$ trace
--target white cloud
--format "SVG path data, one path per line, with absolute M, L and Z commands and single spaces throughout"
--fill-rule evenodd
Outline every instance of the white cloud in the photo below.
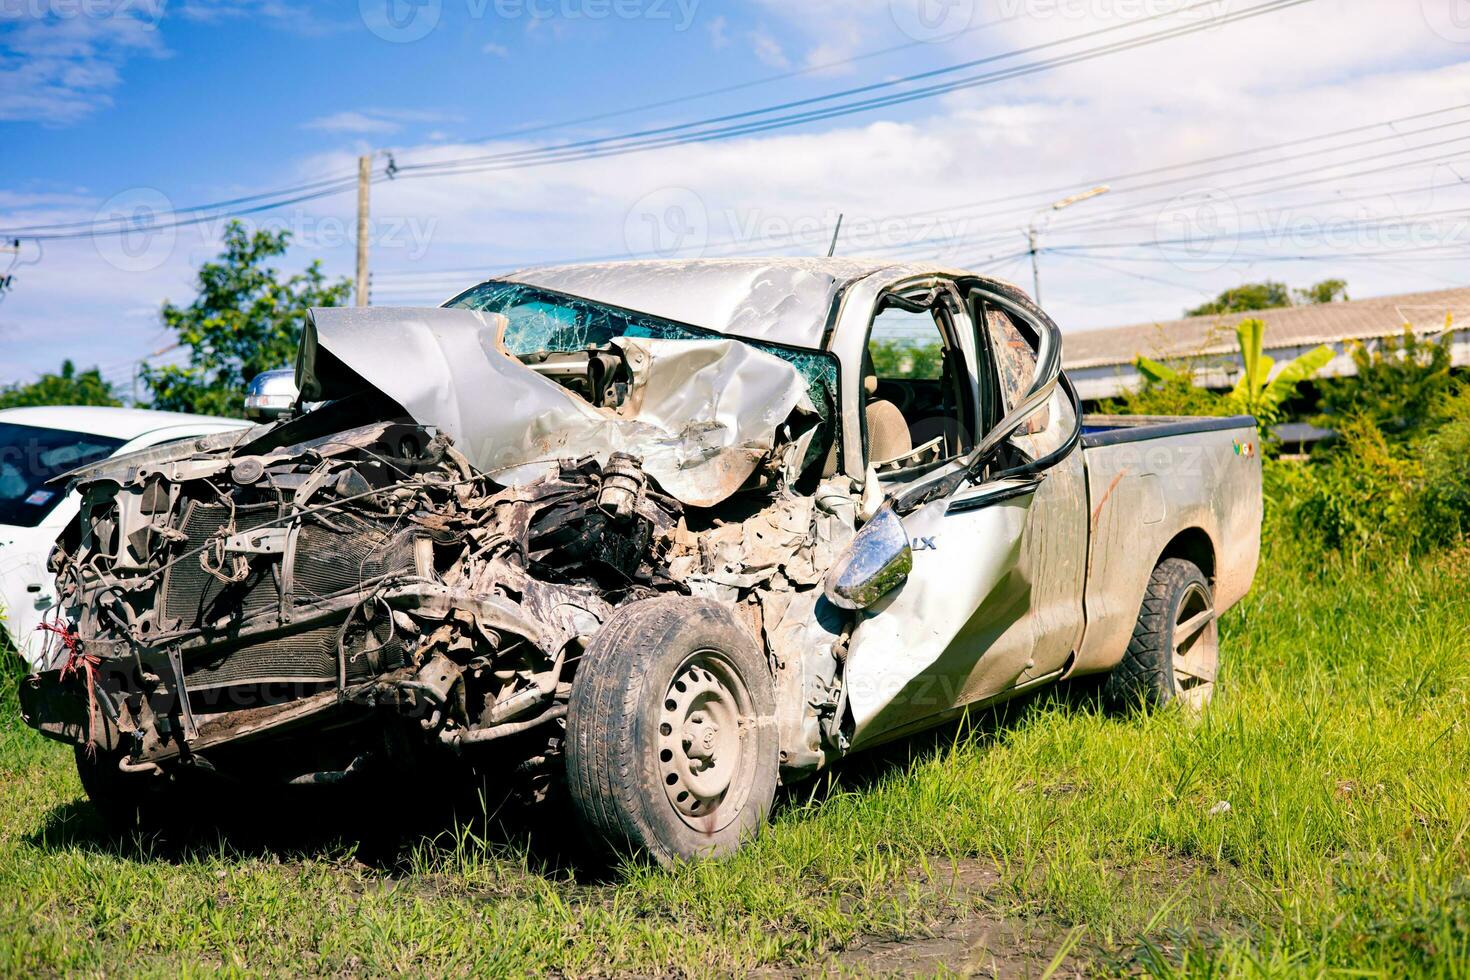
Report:
M 313 119 L 303 123 L 301 128 L 331 133 L 371 135 L 400 132 L 407 124 L 432 124 L 459 121 L 460 116 L 429 110 L 417 110 L 370 108 L 371 109 L 342 111 Z
M 763 29 L 754 31 L 748 35 L 752 51 L 761 62 L 773 68 L 786 69 L 790 67 L 790 62 L 779 42 L 770 34 Z
M 343 111 L 314 119 L 302 124 L 302 128 L 334 133 L 367 134 L 397 132 L 402 126 L 397 122 L 355 111 Z
M 759 0 L 762 9 L 783 20 L 811 46 L 799 59 L 806 68 L 822 68 L 825 75 L 849 74 L 854 69 L 844 63 L 854 55 L 864 51 L 891 46 L 909 40 L 896 31 L 888 0 L 810 0 L 796 5 L 778 0 Z M 964 8 L 971 0 L 952 0 L 953 5 Z M 942 4 L 951 0 L 923 0 Z
M 299 35 L 317 37 L 362 27 L 359 20 L 324 20 L 313 5 L 279 0 L 187 0 L 176 5 L 172 0 L 11 0 L 0 5 L 0 121 L 30 121 L 53 127 L 74 124 L 113 104 L 113 94 L 122 83 L 126 64 L 138 57 L 164 58 L 172 55 L 161 33 L 166 14 L 201 23 L 218 23 L 247 17 Z
M 486 42 L 481 49 L 482 53 L 491 55 L 502 58 L 509 57 L 510 51 L 507 46 L 493 42 Z
M 0 109 L 0 120 L 38 122 L 53 126 L 71 124 L 111 104 L 111 92 L 119 85 L 121 67 L 133 57 L 166 57 L 169 53 L 156 29 L 164 11 L 164 0 L 100 2 L 80 8 L 72 4 L 60 5 L 40 0 L 40 4 L 0 4 Z
M 706 27 L 712 48 L 720 50 L 729 46 L 728 21 L 725 16 L 720 15 L 711 19 L 706 23 Z
M 248 18 L 299 36 L 320 37 L 361 29 L 361 19 L 356 17 L 337 20 L 322 17 L 316 5 L 285 0 L 185 0 L 176 6 L 170 1 L 170 5 L 182 18 L 199 23 L 214 24 Z

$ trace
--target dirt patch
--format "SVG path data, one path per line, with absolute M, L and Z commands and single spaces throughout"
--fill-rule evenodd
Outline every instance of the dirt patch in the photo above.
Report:
M 1146 950 L 1171 962 L 1183 946 L 1240 930 L 1238 924 L 1209 915 L 1206 921 L 1167 924 L 1165 915 L 1147 944 L 1125 940 L 1121 948 L 1090 933 L 1086 927 L 1040 911 L 1014 913 L 1016 895 L 994 863 L 970 857 L 948 865 L 931 864 L 927 874 L 916 869 L 909 880 L 934 897 L 929 914 L 920 913 L 920 925 L 901 932 L 863 935 L 834 952 L 814 969 L 774 968 L 760 975 L 779 977 L 809 976 L 813 974 L 853 976 L 950 976 L 996 978 L 1080 977 L 1100 967 L 1126 973 L 1138 969 L 1137 955 Z M 1113 869 L 1120 887 L 1132 887 L 1145 907 L 1168 907 L 1186 895 L 1196 899 L 1224 895 L 1229 885 L 1217 869 L 1186 857 L 1159 858 Z
M 757 972 L 762 977 L 804 977 L 814 975 L 870 976 L 951 975 L 970 977 L 1037 977 L 1044 973 L 1063 946 L 1068 947 L 1052 977 L 1081 976 L 1080 961 L 1073 954 L 1077 948 L 1067 926 L 1048 916 L 1023 917 L 999 914 L 993 907 L 1003 878 L 995 864 L 977 859 L 964 859 L 925 875 L 913 876 L 935 893 L 934 913 L 919 934 L 863 936 L 836 952 L 824 963 L 798 970 L 777 967 Z
M 843 972 L 860 975 L 951 975 L 987 978 L 1040 977 L 1065 945 L 1067 949 L 1051 976 L 1056 977 L 1082 977 L 1082 961 L 1071 954 L 1076 947 L 1072 933 L 1047 920 L 1008 918 L 977 910 L 941 926 L 931 936 L 905 940 L 865 940 L 840 953 L 835 965 Z

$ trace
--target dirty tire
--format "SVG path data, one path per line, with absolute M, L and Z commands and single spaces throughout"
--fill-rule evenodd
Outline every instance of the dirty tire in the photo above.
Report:
M 1171 557 L 1159 563 L 1152 572 L 1130 642 L 1122 660 L 1107 677 L 1103 689 L 1104 700 L 1113 711 L 1152 708 L 1176 702 L 1202 709 L 1213 695 L 1214 677 L 1218 662 L 1218 633 L 1213 617 L 1213 594 L 1208 579 L 1193 562 Z
M 729 854 L 760 828 L 769 812 L 777 785 L 778 759 L 774 688 L 767 660 L 751 635 L 726 608 L 712 601 L 682 597 L 661 597 L 634 602 L 618 610 L 600 630 L 582 659 L 573 682 L 567 721 L 567 783 L 578 819 L 605 853 L 644 852 L 664 864 Z
M 150 784 L 157 778 L 146 774 L 123 773 L 117 766 L 120 754 L 100 749 L 90 754 L 86 746 L 76 746 L 74 750 L 77 771 L 84 790 L 107 828 L 116 833 L 124 833 L 149 827 L 159 815 L 163 794 Z

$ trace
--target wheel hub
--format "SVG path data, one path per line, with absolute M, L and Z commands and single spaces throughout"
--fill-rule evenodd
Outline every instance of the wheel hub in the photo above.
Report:
M 713 722 L 702 712 L 693 712 L 684 728 L 683 745 L 684 753 L 692 762 L 701 764 L 699 768 L 707 768 L 715 763 L 715 751 L 720 732 L 719 726 Z
M 749 696 L 738 678 L 708 658 L 695 655 L 678 670 L 666 693 L 659 721 L 659 770 L 669 802 L 686 818 L 710 817 L 722 804 L 747 765 L 746 733 L 749 727 Z
M 1173 666 L 1177 696 L 1186 705 L 1196 709 L 1202 708 L 1212 695 L 1218 667 L 1218 634 L 1211 594 L 1205 587 L 1193 582 L 1180 598 L 1173 628 Z

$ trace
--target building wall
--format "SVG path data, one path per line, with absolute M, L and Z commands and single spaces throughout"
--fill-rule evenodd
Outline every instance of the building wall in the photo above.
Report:
M 1124 391 L 1141 387 L 1142 379 L 1131 363 L 1067 369 L 1082 401 L 1091 402 L 1120 395 Z M 1222 390 L 1231 388 L 1240 375 L 1242 363 L 1238 353 L 1228 357 L 1228 364 L 1220 363 L 1224 358 L 1212 358 L 1220 367 L 1201 370 L 1196 376 L 1197 382 L 1206 387 Z M 1319 373 L 1319 377 L 1349 376 L 1356 372 L 1351 355 L 1351 341 L 1340 341 L 1332 345 L 1337 352 L 1333 360 Z M 1470 367 L 1470 330 L 1454 331 L 1451 351 L 1453 364 L 1458 367 Z M 1268 342 L 1266 353 L 1280 365 L 1312 349 L 1317 345 L 1271 347 Z M 1364 342 L 1371 345 L 1377 342 L 1371 339 Z M 1400 336 L 1399 332 L 1383 336 Z

